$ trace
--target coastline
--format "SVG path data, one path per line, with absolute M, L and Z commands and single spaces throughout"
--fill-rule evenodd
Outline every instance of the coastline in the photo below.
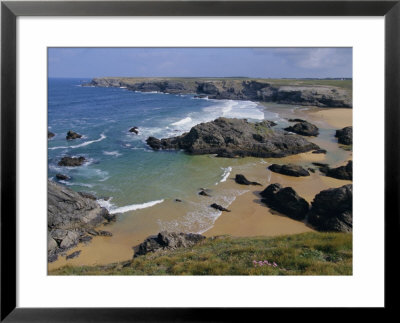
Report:
M 280 183 L 284 186 L 292 186 L 300 196 L 311 202 L 315 195 L 324 189 L 341 186 L 352 182 L 350 181 L 338 180 L 321 175 L 317 172 L 306 178 L 297 178 L 273 173 L 265 168 L 273 161 L 281 164 L 286 163 L 309 164 L 313 162 L 325 162 L 327 157 L 322 154 L 303 153 L 282 158 L 274 159 L 268 158 L 268 164 L 261 158 L 245 158 L 237 165 L 233 165 L 230 174 L 224 182 L 220 182 L 214 187 L 215 191 L 228 190 L 247 190 L 249 191 L 237 197 L 228 207 L 232 212 L 228 213 L 223 212 L 215 221 L 213 226 L 202 234 L 208 236 L 221 235 L 244 236 L 272 236 L 314 231 L 302 222 L 271 212 L 267 206 L 260 202 L 259 192 L 271 183 Z M 67 265 L 76 266 L 106 264 L 131 259 L 133 254 L 132 247 L 140 243 L 148 236 L 157 233 L 159 229 L 159 223 L 158 219 L 161 213 L 164 221 L 173 223 L 175 213 L 183 214 L 187 211 L 184 203 L 177 203 L 172 200 L 167 200 L 162 203 L 149 208 L 123 214 L 119 221 L 103 228 L 113 233 L 113 237 L 97 237 L 87 245 L 80 245 L 68 251 L 70 253 L 76 250 L 82 250 L 81 255 L 77 258 L 66 261 L 64 257 L 54 263 L 48 264 L 48 269 L 52 270 Z M 352 110 L 347 108 L 317 108 L 313 107 L 281 111 L 279 106 L 276 111 L 283 117 L 297 117 L 305 119 L 331 129 L 339 129 L 352 124 Z M 264 187 L 243 186 L 235 183 L 233 179 L 236 173 L 243 173 L 248 179 L 259 181 Z M 339 152 L 348 159 L 352 159 L 352 152 Z M 339 150 L 338 144 L 333 141 L 324 145 L 331 145 L 334 149 Z M 319 144 L 320 138 L 310 140 Z M 344 159 L 335 164 L 344 164 Z M 200 198 L 193 195 L 194 200 Z M 268 111 L 274 112 L 273 108 Z

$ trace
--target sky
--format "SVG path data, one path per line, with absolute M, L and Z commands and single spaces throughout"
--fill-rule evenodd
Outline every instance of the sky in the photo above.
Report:
M 48 73 L 49 77 L 89 78 L 111 76 L 140 77 L 222 77 L 283 78 L 321 78 L 352 77 L 352 48 L 230 48 L 199 48 L 48 48 Z

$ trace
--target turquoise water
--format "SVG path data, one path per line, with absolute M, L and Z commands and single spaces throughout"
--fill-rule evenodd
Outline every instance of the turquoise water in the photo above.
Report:
M 150 206 L 168 199 L 184 199 L 203 187 L 210 187 L 223 180 L 229 172 L 230 167 L 238 161 L 210 156 L 191 156 L 179 151 L 152 151 L 144 141 L 151 135 L 159 138 L 179 135 L 201 122 L 209 121 L 221 116 L 244 118 L 255 121 L 264 119 L 279 120 L 278 114 L 270 113 L 254 102 L 242 101 L 196 99 L 193 95 L 175 95 L 156 93 L 140 93 L 121 88 L 100 88 L 79 86 L 90 80 L 68 79 L 49 79 L 48 96 L 48 129 L 56 135 L 48 141 L 48 177 L 55 180 L 55 174 L 60 173 L 70 176 L 71 180 L 62 182 L 77 191 L 91 192 L 99 197 L 109 197 L 113 199 L 103 203 L 111 212 L 125 212 Z M 88 162 L 79 167 L 61 167 L 56 164 L 64 156 L 84 156 Z M 70 130 L 83 134 L 82 138 L 70 141 L 65 140 L 66 133 Z M 139 128 L 139 135 L 127 131 L 134 126 Z

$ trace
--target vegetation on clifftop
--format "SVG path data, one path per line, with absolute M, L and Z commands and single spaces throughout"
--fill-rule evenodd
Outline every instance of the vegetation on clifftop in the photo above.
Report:
M 228 236 L 209 238 L 191 248 L 151 253 L 125 262 L 102 266 L 65 267 L 52 271 L 49 275 L 352 275 L 352 233 L 323 233 L 313 232 L 300 234 L 275 237 L 264 237 L 236 238 Z

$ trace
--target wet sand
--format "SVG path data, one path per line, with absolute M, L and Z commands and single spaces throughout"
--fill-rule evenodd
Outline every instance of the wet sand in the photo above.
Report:
M 347 160 L 352 159 L 352 152 L 345 151 L 338 146 L 336 139 L 332 138 L 334 129 L 339 129 L 352 124 L 352 109 L 323 109 L 313 108 L 297 110 L 282 109 L 278 106 L 276 110 L 282 117 L 306 119 L 322 128 L 332 129 L 329 133 L 329 140 L 324 139 L 323 136 L 309 139 L 328 151 L 328 155 L 307 153 L 276 159 L 244 158 L 240 165 L 232 166 L 232 170 L 227 180 L 217 185 L 213 190 L 249 190 L 238 197 L 228 207 L 232 212 L 223 212 L 216 220 L 213 227 L 202 234 L 208 236 L 221 235 L 244 236 L 274 236 L 284 234 L 294 234 L 314 230 L 301 221 L 296 221 L 271 210 L 261 202 L 259 192 L 266 188 L 270 183 L 280 183 L 283 187 L 292 186 L 298 194 L 309 202 L 313 200 L 314 196 L 322 190 L 347 184 L 352 181 L 339 180 L 323 176 L 311 163 L 316 162 L 328 163 L 337 166 L 345 164 Z M 147 237 L 160 232 L 160 219 L 169 224 L 172 231 L 176 218 L 185 219 L 185 215 L 188 211 L 188 202 L 177 203 L 172 200 L 167 200 L 162 203 L 149 208 L 123 214 L 115 223 L 105 226 L 100 229 L 112 232 L 113 237 L 95 237 L 88 245 L 79 244 L 76 248 L 68 250 L 66 255 L 81 249 L 81 254 L 76 258 L 67 261 L 63 255 L 56 262 L 48 264 L 49 271 L 68 264 L 74 266 L 107 264 L 131 259 L 133 255 L 132 247 L 140 243 Z M 291 177 L 271 172 L 266 168 L 273 163 L 281 164 L 292 163 L 316 169 L 309 177 Z M 240 173 L 245 175 L 249 180 L 259 182 L 263 186 L 252 186 L 240 185 L 234 182 L 235 175 Z M 203 201 L 208 197 L 199 197 L 196 192 L 193 196 L 193 201 Z

